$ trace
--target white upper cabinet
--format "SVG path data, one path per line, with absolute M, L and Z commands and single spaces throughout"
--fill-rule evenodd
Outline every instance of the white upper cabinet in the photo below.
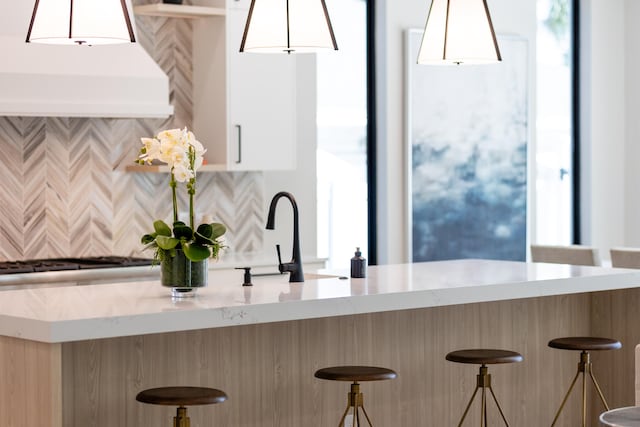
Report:
M 199 0 L 196 5 L 175 5 L 162 3 L 136 6 L 134 10 L 136 14 L 177 18 L 193 18 L 193 131 L 198 139 L 206 147 L 205 164 L 200 171 L 247 170 L 277 170 L 296 169 L 296 55 L 243 53 L 239 50 L 251 0 Z M 130 166 L 127 170 L 167 172 L 168 168 L 160 166 Z
M 226 18 L 197 19 L 194 24 L 193 59 L 194 81 L 194 133 L 207 149 L 205 159 L 210 168 L 229 170 L 275 170 L 294 169 L 296 165 L 296 60 L 295 55 L 239 53 L 250 0 L 227 0 Z
M 248 11 L 239 9 L 230 9 L 227 15 L 227 24 L 231 30 L 227 35 L 227 113 L 227 136 L 229 148 L 226 161 L 234 169 L 295 169 L 295 70 L 295 56 L 283 54 L 270 54 L 240 53 L 239 48 Z

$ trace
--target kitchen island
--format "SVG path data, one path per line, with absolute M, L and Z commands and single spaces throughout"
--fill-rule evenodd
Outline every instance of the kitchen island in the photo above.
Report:
M 445 362 L 444 354 L 455 349 L 479 347 L 513 349 L 525 355 L 524 363 L 492 368 L 495 390 L 512 425 L 537 427 L 549 424 L 575 370 L 577 354 L 549 349 L 545 344 L 553 337 L 572 335 L 607 335 L 624 341 L 622 350 L 594 355 L 594 368 L 612 407 L 634 404 L 633 349 L 639 341 L 640 271 L 591 267 L 478 260 L 449 261 L 369 267 L 367 279 L 343 279 L 340 271 L 309 274 L 306 283 L 288 283 L 285 276 L 255 277 L 253 287 L 242 287 L 242 271 L 211 271 L 208 287 L 199 290 L 196 297 L 175 302 L 157 280 L 5 291 L 0 302 L 0 413 L 11 427 L 149 426 L 170 425 L 173 408 L 145 406 L 134 400 L 138 390 L 165 385 L 199 385 L 220 388 L 229 394 L 229 402 L 211 407 L 197 407 L 190 410 L 194 425 L 264 427 L 335 426 L 344 407 L 345 385 L 313 379 L 313 372 L 320 367 L 343 364 L 364 364 L 390 367 L 400 374 L 397 380 L 363 386 L 368 410 L 377 426 L 455 425 L 475 384 L 476 367 Z M 575 425 L 580 410 L 571 402 L 559 425 Z M 598 408 L 594 400 L 593 426 Z

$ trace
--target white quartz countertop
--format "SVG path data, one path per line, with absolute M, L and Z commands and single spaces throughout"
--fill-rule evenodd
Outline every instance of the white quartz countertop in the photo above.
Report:
M 479 260 L 456 260 L 448 261 L 378 266 L 369 267 L 365 279 L 338 278 L 345 272 L 318 272 L 329 276 L 310 274 L 304 283 L 288 283 L 288 275 L 254 277 L 252 287 L 242 287 L 243 271 L 210 271 L 208 287 L 199 289 L 196 297 L 172 301 L 169 289 L 161 286 L 159 280 L 118 282 L 103 284 L 11 290 L 0 293 L 0 335 L 52 343 L 273 322 L 471 303 L 630 288 L 640 286 L 640 270 L 572 266 L 556 264 Z

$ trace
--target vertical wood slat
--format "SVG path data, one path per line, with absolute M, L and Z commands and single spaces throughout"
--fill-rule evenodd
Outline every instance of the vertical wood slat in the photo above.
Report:
M 134 395 L 142 389 L 166 385 L 201 385 L 223 389 L 231 398 L 223 404 L 190 408 L 193 424 L 250 427 L 336 426 L 346 402 L 347 384 L 314 379 L 313 372 L 320 367 L 345 364 L 369 364 L 394 368 L 400 376 L 395 380 L 362 384 L 366 407 L 376 425 L 387 426 L 456 425 L 475 385 L 478 366 L 445 362 L 445 353 L 457 349 L 479 347 L 512 349 L 521 352 L 525 358 L 523 363 L 491 366 L 494 389 L 511 424 L 520 427 L 537 427 L 549 425 L 576 368 L 577 355 L 548 348 L 549 339 L 565 335 L 586 335 L 590 333 L 591 295 L 574 295 L 338 317 L 70 343 L 63 345 L 65 394 L 64 411 L 65 427 L 149 426 L 168 425 L 175 409 L 137 403 Z M 579 401 L 570 400 L 558 426 L 573 427 L 580 418 Z M 498 415 L 491 403 L 489 411 L 490 424 L 499 423 Z M 596 427 L 597 414 L 590 414 L 590 425 Z M 469 414 L 475 421 L 478 409 L 476 405 Z M 603 387 L 606 394 L 614 393 L 607 382 Z
M 11 427 L 62 427 L 62 377 L 61 344 L 48 344 L 0 336 L 0 412 L 3 425 Z

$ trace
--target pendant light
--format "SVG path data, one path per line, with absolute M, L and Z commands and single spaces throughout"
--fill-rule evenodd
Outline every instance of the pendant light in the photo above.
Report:
M 476 64 L 489 63 L 501 61 L 501 57 L 486 0 L 432 0 L 418 57 L 417 64 Z
M 326 5 L 324 0 L 252 0 L 250 7 L 240 48 L 240 52 L 261 52 L 265 53 L 282 52 L 310 52 L 325 49 L 338 49 Z
M 111 44 L 135 42 L 133 28 L 125 0 L 35 0 L 32 17 L 26 39 L 27 43 L 39 43 L 69 45 L 90 45 Z

